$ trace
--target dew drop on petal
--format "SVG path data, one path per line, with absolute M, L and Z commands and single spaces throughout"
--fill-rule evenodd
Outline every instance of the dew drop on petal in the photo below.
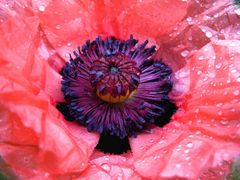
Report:
M 217 115 L 218 114 L 220 116 L 223 114 L 222 111 L 218 111 Z
M 215 106 L 217 107 L 221 107 L 223 104 L 224 103 L 219 103 Z
M 222 65 L 222 63 L 217 63 L 219 64 L 216 64 L 215 68 L 216 66 L 216 69 L 220 69 Z
M 176 164 L 177 169 L 178 168 L 181 168 L 181 164 Z
M 240 82 L 240 77 L 238 77 L 237 80 L 237 82 Z
M 220 123 L 225 126 L 226 125 L 228 125 L 228 121 L 226 120 L 221 120 Z
M 159 159 L 160 158 L 159 154 L 158 156 L 154 156 L 154 160 Z
M 229 79 L 226 81 L 229 85 L 231 82 L 231 80 Z
M 199 56 L 198 58 L 200 61 L 204 59 L 204 56 Z
M 150 139 L 149 141 L 151 144 L 154 140 L 155 139 Z
M 232 93 L 236 96 L 238 96 L 240 93 L 240 91 L 238 90 L 236 90 Z
M 193 147 L 193 143 L 189 143 L 186 145 L 188 148 L 192 148 Z
M 186 20 L 189 22 L 191 22 L 192 21 L 192 17 L 188 17 Z
M 57 25 L 54 27 L 58 30 L 62 29 L 61 28 L 61 25 Z
M 110 166 L 106 164 L 104 164 L 101 166 L 105 171 L 109 172 L 110 170 Z
M 201 130 L 200 132 L 199 130 L 195 132 L 195 134 L 200 135 L 201 134 Z
M 213 36 L 211 32 L 207 31 L 206 33 L 205 31 L 205 35 L 209 38 L 211 38 Z
M 207 81 L 208 79 L 208 77 L 204 77 L 203 81 Z
M 44 173 L 45 178 L 48 178 L 50 174 L 46 172 L 47 173 Z
M 238 15 L 240 15 L 240 9 L 235 9 L 235 13 Z
M 189 153 L 189 149 L 187 149 L 183 151 L 185 152 L 183 153 L 188 154 Z
M 121 173 L 119 173 L 117 179 L 118 180 L 122 180 L 124 178 L 122 176 L 124 175 Z
M 45 10 L 45 6 L 41 5 L 40 7 L 39 5 L 39 10 L 40 12 L 44 12 Z
M 200 69 L 197 73 L 197 75 L 201 75 L 202 73 L 202 71 Z
M 199 113 L 199 110 L 198 107 L 195 111 L 195 113 Z
M 236 46 L 236 43 L 232 42 L 228 45 L 233 47 Z
M 187 50 L 185 50 L 181 52 L 181 56 L 186 57 L 189 55 L 189 51 Z
M 109 157 L 105 156 L 104 159 L 107 161 L 109 161 Z
M 238 71 L 236 69 L 232 69 L 231 72 L 232 73 L 236 73 Z

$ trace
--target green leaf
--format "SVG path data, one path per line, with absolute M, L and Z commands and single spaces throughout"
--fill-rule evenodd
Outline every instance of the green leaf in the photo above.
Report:
M 1 157 L 0 155 L 0 180 L 13 180 L 17 179 L 17 177 L 13 171 L 11 169 L 4 161 Z
M 230 176 L 232 180 L 240 180 L 240 157 L 236 159 L 233 164 L 232 167 L 231 175 Z

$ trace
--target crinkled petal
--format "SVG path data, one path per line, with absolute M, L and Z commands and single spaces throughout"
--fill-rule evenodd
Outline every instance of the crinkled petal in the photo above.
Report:
M 186 98 L 185 106 L 180 107 L 179 113 L 176 114 L 172 123 L 163 129 L 157 129 L 151 134 L 141 135 L 136 139 L 131 139 L 131 145 L 135 162 L 134 164 L 138 173 L 145 177 L 152 178 L 174 177 L 175 176 L 194 179 L 202 175 L 201 173 L 211 168 L 217 168 L 225 161 L 229 163 L 228 166 L 230 166 L 230 162 L 239 155 L 240 149 L 240 136 L 239 111 L 240 107 L 239 98 L 240 94 L 238 88 L 240 84 L 239 80 L 240 74 L 239 64 L 238 60 L 240 56 L 239 52 L 240 42 L 236 40 L 220 40 L 211 43 L 205 46 L 196 53 L 189 61 L 189 76 L 190 86 Z M 221 177 L 227 176 L 224 172 Z M 157 166 L 157 162 L 162 162 Z M 185 70 L 181 73 L 186 74 Z M 145 144 L 140 142 L 148 142 Z
M 114 179 L 121 179 L 140 180 L 141 178 L 141 176 L 140 176 L 136 173 L 132 167 L 133 162 L 132 155 L 128 153 L 129 154 L 124 154 L 120 156 L 118 155 L 110 155 L 104 154 L 97 152 L 95 152 L 91 158 L 89 167 L 83 172 L 85 173 L 80 174 L 79 179 L 90 179 L 94 178 L 99 179 L 105 179 L 109 180 Z
M 21 178 L 35 177 L 43 177 L 38 172 L 58 174 L 83 171 L 86 167 L 89 158 L 98 141 L 98 135 L 87 132 L 86 128 L 79 127 L 76 129 L 75 125 L 66 122 L 55 107 L 57 101 L 63 100 L 60 89 L 60 75 L 50 67 L 47 61 L 44 61 L 44 54 L 39 47 L 41 43 L 41 34 L 38 29 L 39 25 L 39 20 L 37 16 L 23 18 L 19 16 L 12 17 L 8 16 L 5 23 L 1 24 L 0 46 L 4 49 L 1 51 L 0 86 L 1 122 L 0 155 L 9 166 L 13 168 L 14 172 Z M 31 158 L 25 162 L 22 151 Z
M 128 1 L 97 1 L 99 0 L 91 1 L 65 1 L 61 0 L 56 3 L 53 1 L 47 1 L 40 3 L 37 1 L 33 1 L 33 11 L 40 17 L 41 27 L 48 41 L 65 60 L 71 50 L 74 48 L 84 43 L 87 39 L 94 39 L 97 35 L 108 36 L 113 36 L 124 39 L 128 38 L 130 34 L 134 34 L 137 38 L 142 40 L 147 38 L 153 41 L 158 37 L 172 30 L 176 23 L 180 22 L 186 13 L 188 3 L 180 0 L 160 1 L 138 1 L 134 0 Z M 174 10 L 175 15 L 171 16 Z

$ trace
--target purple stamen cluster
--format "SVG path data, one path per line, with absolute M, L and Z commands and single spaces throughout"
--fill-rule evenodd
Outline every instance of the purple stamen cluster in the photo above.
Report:
M 168 94 L 172 88 L 171 74 L 172 70 L 160 60 L 154 60 L 151 58 L 155 51 L 155 45 L 147 49 L 148 40 L 137 46 L 138 41 L 132 37 L 125 41 L 116 39 L 112 37 L 102 40 L 99 36 L 94 42 L 87 41 L 83 48 L 78 47 L 78 52 L 74 51 L 75 58 L 70 57 L 70 62 L 67 62 L 62 72 L 62 90 L 64 94 L 65 100 L 71 116 L 82 125 L 86 126 L 89 131 L 95 131 L 116 136 L 123 138 L 134 135 L 141 131 L 148 123 L 160 123 L 165 118 L 169 119 L 176 110 L 175 104 L 169 99 Z

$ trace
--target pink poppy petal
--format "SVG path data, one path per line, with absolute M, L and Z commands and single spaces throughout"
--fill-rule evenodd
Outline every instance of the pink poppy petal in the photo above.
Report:
M 79 179 L 94 179 L 92 178 L 101 179 L 110 179 L 108 180 L 115 179 L 126 179 L 135 180 L 139 180 L 142 178 L 132 169 L 133 161 L 132 156 L 131 154 L 117 155 L 109 155 L 97 152 L 95 152 L 91 158 L 89 167 L 83 172 L 85 173 L 80 174 Z
M 177 24 L 173 31 L 168 35 L 158 39 L 159 49 L 158 55 L 164 58 L 169 65 L 175 70 L 179 69 L 186 65 L 186 61 L 197 51 L 204 46 L 210 42 L 219 39 L 230 39 L 228 40 L 236 39 L 240 39 L 239 28 L 240 28 L 239 24 L 240 18 L 236 12 L 236 6 L 234 5 L 232 0 L 228 0 L 224 1 L 214 1 L 214 3 L 207 1 L 203 1 L 199 2 L 195 1 L 191 1 L 188 8 L 188 12 L 186 15 L 184 20 Z
M 156 129 L 152 134 L 144 135 L 140 135 L 135 139 L 131 139 L 131 145 L 136 168 L 138 173 L 145 177 L 151 178 L 170 177 L 176 176 L 186 178 L 197 178 L 203 172 L 211 168 L 216 168 L 225 161 L 229 162 L 239 155 L 240 147 L 239 141 L 240 139 L 240 125 L 238 119 L 240 113 L 238 109 L 240 108 L 239 99 L 239 69 L 238 60 L 240 56 L 238 50 L 240 45 L 239 41 L 225 40 L 220 40 L 207 45 L 200 49 L 189 61 L 190 65 L 190 86 L 189 95 L 186 101 L 186 106 L 180 108 L 180 112 L 175 115 L 173 122 L 163 129 Z M 157 166 L 157 162 L 162 162 Z M 222 177 L 227 174 L 222 173 Z M 144 144 L 141 142 L 149 142 Z
M 133 33 L 137 38 L 144 39 L 144 38 L 153 39 L 169 32 L 175 25 L 178 22 L 185 16 L 188 3 L 184 1 L 179 0 L 163 2 L 157 1 L 156 2 L 150 1 L 143 1 L 141 2 L 133 0 L 131 1 L 116 1 L 112 2 L 92 1 L 59 1 L 58 3 L 54 3 L 54 1 L 45 1 L 41 3 L 37 1 L 33 1 L 34 11 L 38 17 L 39 15 L 41 27 L 49 43 L 55 48 L 62 58 L 66 59 L 68 58 L 67 53 L 71 52 L 78 46 L 83 44 L 88 39 L 92 39 L 99 35 L 106 36 L 110 36 L 112 35 L 117 37 L 126 39 Z M 175 16 L 170 15 L 173 10 L 175 12 Z

